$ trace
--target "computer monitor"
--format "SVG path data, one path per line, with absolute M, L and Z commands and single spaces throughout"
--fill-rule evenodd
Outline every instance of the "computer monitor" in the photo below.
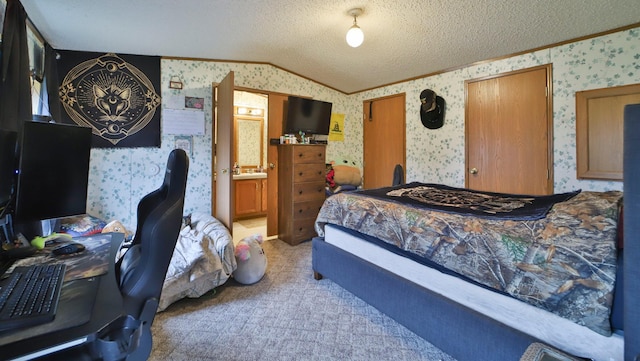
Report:
M 86 208 L 91 140 L 91 128 L 72 125 L 28 121 L 24 123 L 20 144 L 16 199 L 14 213 L 14 223 L 34 222 L 86 213 Z

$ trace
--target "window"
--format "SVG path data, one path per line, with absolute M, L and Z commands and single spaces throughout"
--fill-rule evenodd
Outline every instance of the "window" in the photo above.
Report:
M 45 44 L 44 40 L 30 20 L 27 20 L 27 43 L 29 54 L 29 66 L 31 77 L 32 111 L 33 114 L 42 115 L 49 115 L 46 93 L 46 89 L 43 85 L 45 56 Z
M 4 19 L 6 11 L 6 5 L 7 7 L 6 0 L 0 0 L 0 42 L 1 44 L 2 36 L 2 31 L 4 24 Z

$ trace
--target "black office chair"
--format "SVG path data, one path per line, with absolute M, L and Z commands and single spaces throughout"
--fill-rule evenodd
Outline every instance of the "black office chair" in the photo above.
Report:
M 137 231 L 129 248 L 116 266 L 116 271 L 123 300 L 125 312 L 128 316 L 123 327 L 128 330 L 128 320 L 140 322 L 139 328 L 133 332 L 123 360 L 146 360 L 151 352 L 152 342 L 150 329 L 156 313 L 165 277 L 179 234 L 182 222 L 184 201 L 189 162 L 185 151 L 181 149 L 174 149 L 169 156 L 164 181 L 161 187 L 140 199 L 137 210 Z M 107 355 L 98 355 L 105 360 Z
M 394 168 L 393 176 L 392 185 L 393 186 L 401 185 L 405 183 L 404 178 L 404 172 L 403 167 L 401 164 L 397 164 Z
M 125 360 L 130 361 L 145 360 L 149 357 L 152 347 L 151 327 L 156 313 L 165 277 L 180 231 L 183 214 L 184 199 L 189 162 L 186 153 L 181 148 L 170 152 L 163 184 L 158 189 L 143 197 L 138 204 L 136 233 L 126 252 L 116 265 L 116 275 L 122 295 L 125 315 L 103 329 L 92 343 L 56 355 L 51 359 L 80 360 Z

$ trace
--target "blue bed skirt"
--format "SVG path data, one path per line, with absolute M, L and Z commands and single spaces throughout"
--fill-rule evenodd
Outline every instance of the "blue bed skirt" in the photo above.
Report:
M 539 340 L 509 327 L 462 305 L 452 302 L 440 295 L 423 288 L 392 273 L 327 243 L 321 238 L 313 238 L 312 243 L 312 265 L 317 278 L 327 278 L 339 285 L 406 327 L 410 330 L 458 360 L 481 360 L 510 361 L 519 360 L 529 345 Z

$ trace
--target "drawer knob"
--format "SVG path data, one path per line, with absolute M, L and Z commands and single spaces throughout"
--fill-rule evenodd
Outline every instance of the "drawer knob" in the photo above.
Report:
M 299 155 L 299 157 L 303 157 L 303 153 L 299 153 L 298 157 Z
M 303 172 L 299 172 L 299 176 L 302 176 L 303 174 Z
M 300 196 L 303 192 L 301 189 L 299 192 Z

